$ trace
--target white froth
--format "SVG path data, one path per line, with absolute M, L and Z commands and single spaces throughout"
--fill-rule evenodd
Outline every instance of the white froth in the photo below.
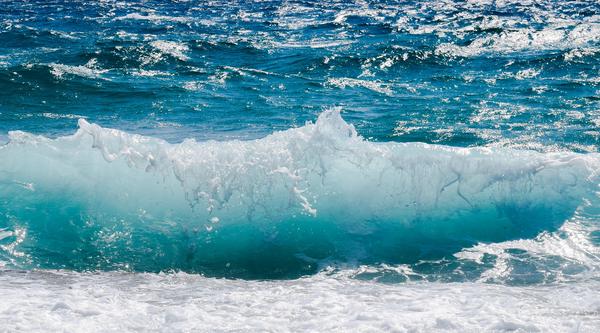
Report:
M 173 22 L 184 23 L 192 21 L 192 18 L 186 17 L 169 16 L 163 15 L 158 15 L 154 13 L 149 13 L 145 15 L 138 13 L 130 13 L 123 16 L 116 18 L 116 20 L 142 20 L 156 22 L 158 23 L 163 22 Z
M 189 51 L 189 47 L 185 43 L 179 42 L 158 40 L 150 43 L 151 46 L 157 50 L 162 54 L 171 56 L 179 60 L 184 61 L 189 60 L 189 57 L 185 53 Z
M 578 284 L 529 287 L 512 287 L 490 284 L 471 283 L 449 284 L 432 283 L 402 284 L 387 284 L 359 281 L 339 275 L 324 274 L 292 281 L 248 281 L 205 278 L 197 275 L 175 274 L 75 273 L 42 271 L 25 273 L 5 271 L 0 273 L 0 321 L 6 331 L 67 332 L 234 332 L 245 331 L 278 332 L 381 332 L 385 331 L 416 332 L 597 332 L 600 328 L 600 302 L 597 296 L 600 283 L 596 281 L 583 282 Z
M 504 31 L 499 34 L 492 34 L 477 38 L 465 46 L 461 46 L 451 43 L 445 43 L 441 44 L 436 48 L 435 53 L 439 55 L 469 57 L 490 54 L 507 54 L 519 52 L 530 52 L 552 50 L 565 50 L 586 47 L 594 44 L 600 41 L 600 24 L 594 23 L 582 23 L 569 28 L 561 26 L 552 26 L 539 30 L 535 30 L 526 28 Z
M 364 88 L 386 95 L 392 95 L 393 92 L 389 84 L 380 82 L 349 78 L 329 78 L 326 83 L 326 84 L 337 87 L 343 89 L 347 87 L 351 88 L 360 87 Z
M 92 59 L 85 64 L 86 65 L 76 66 L 53 63 L 49 65 L 51 69 L 51 72 L 56 78 L 61 79 L 67 74 L 75 75 L 77 76 L 89 78 L 100 78 L 102 74 L 109 71 L 106 69 L 101 69 L 96 66 L 97 61 L 96 59 Z

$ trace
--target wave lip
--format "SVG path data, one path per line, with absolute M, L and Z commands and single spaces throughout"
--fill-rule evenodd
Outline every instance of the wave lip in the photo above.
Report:
M 53 140 L 21 132 L 10 132 L 10 143 L 0 148 L 0 198 L 0 229 L 10 233 L 20 229 L 24 237 L 6 237 L 0 243 L 11 244 L 23 257 L 4 251 L 0 257 L 16 266 L 83 269 L 184 270 L 222 276 L 265 277 L 295 276 L 315 272 L 325 262 L 366 263 L 399 263 L 446 256 L 479 242 L 492 242 L 533 237 L 543 231 L 554 231 L 584 203 L 594 199 L 597 186 L 598 157 L 594 154 L 552 153 L 481 148 L 457 148 L 416 143 L 372 143 L 361 138 L 353 127 L 341 118 L 339 109 L 322 112 L 317 121 L 254 141 L 198 142 L 190 139 L 178 144 L 97 126 L 81 119 L 74 135 Z

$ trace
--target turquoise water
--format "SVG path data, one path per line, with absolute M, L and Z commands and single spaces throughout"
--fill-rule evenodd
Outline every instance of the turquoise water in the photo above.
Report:
M 451 1 L 319 2 L 303 1 L 217 2 L 7 2 L 0 3 L 0 170 L 0 267 L 7 269 L 65 269 L 70 271 L 185 272 L 209 276 L 253 279 L 292 278 L 328 271 L 352 271 L 353 279 L 382 281 L 492 282 L 511 285 L 534 285 L 598 279 L 599 262 L 598 209 L 600 114 L 600 6 L 596 1 L 476 2 Z

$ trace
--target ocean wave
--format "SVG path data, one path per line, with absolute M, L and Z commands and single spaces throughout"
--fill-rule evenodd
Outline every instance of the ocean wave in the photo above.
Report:
M 184 17 L 163 15 L 159 15 L 155 13 L 150 12 L 145 15 L 138 13 L 130 13 L 116 18 L 113 20 L 137 20 L 148 21 L 156 23 L 169 22 L 183 23 L 187 23 L 193 21 L 193 19 L 189 17 Z
M 189 51 L 189 47 L 186 44 L 181 42 L 167 41 L 158 40 L 150 43 L 153 48 L 160 52 L 159 57 L 166 55 L 170 56 L 177 59 L 181 61 L 186 61 L 190 59 L 185 53 Z
M 76 66 L 71 65 L 59 64 L 55 63 L 49 64 L 51 74 L 58 79 L 63 79 L 66 74 L 68 74 L 88 78 L 101 78 L 101 74 L 108 72 L 108 69 L 101 69 L 96 66 L 97 61 L 96 59 L 92 59 L 84 65 Z
M 598 218 L 597 214 L 590 216 L 579 211 L 560 228 L 558 232 L 543 232 L 534 239 L 521 239 L 497 243 L 481 243 L 454 254 L 456 258 L 481 264 L 488 258 L 494 258 L 494 263 L 481 273 L 477 280 L 481 282 L 491 282 L 516 285 L 523 285 L 535 283 L 551 283 L 593 279 L 600 264 L 600 249 L 593 239 L 593 234 L 597 232 L 596 222 Z M 524 263 L 533 268 L 525 273 L 521 270 Z
M 465 57 L 471 57 L 483 55 L 506 54 L 557 50 L 568 50 L 596 45 L 600 40 L 600 24 L 596 23 L 583 23 L 572 27 L 552 26 L 539 30 L 529 28 L 525 29 L 511 30 L 503 31 L 498 34 L 491 34 L 480 37 L 473 40 L 465 46 L 459 45 L 452 43 L 444 43 L 438 46 L 435 51 L 436 55 L 441 55 Z
M 345 47 L 356 42 L 351 40 L 314 39 L 312 39 L 314 40 L 297 41 L 293 40 L 281 42 L 274 41 L 260 42 L 256 44 L 257 48 L 292 48 L 311 48 L 315 49 L 326 48 L 334 48 Z
M 333 86 L 341 89 L 345 89 L 347 87 L 353 88 L 358 87 L 365 88 L 372 91 L 389 96 L 393 95 L 393 91 L 390 86 L 390 84 L 380 82 L 349 78 L 329 78 L 326 82 L 327 85 Z
M 267 277 L 295 276 L 317 272 L 324 262 L 369 263 L 381 262 L 398 263 L 445 256 L 480 242 L 493 242 L 535 237 L 539 232 L 556 230 L 583 204 L 596 199 L 599 159 L 596 154 L 552 153 L 480 148 L 457 148 L 422 144 L 372 143 L 358 136 L 353 126 L 343 121 L 338 110 L 329 110 L 320 115 L 317 121 L 254 141 L 198 142 L 189 139 L 179 144 L 103 128 L 80 119 L 79 130 L 73 135 L 52 140 L 22 132 L 10 132 L 10 143 L 0 147 L 0 229 L 12 235 L 1 239 L 0 260 L 17 267 L 33 267 L 84 269 L 118 269 L 152 271 L 175 269 L 222 276 Z

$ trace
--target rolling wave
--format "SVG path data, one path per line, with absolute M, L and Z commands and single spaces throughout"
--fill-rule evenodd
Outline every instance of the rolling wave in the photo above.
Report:
M 178 144 L 101 127 L 81 119 L 76 134 L 52 139 L 23 132 L 10 132 L 8 143 L 0 148 L 0 260 L 10 267 L 24 267 L 149 271 L 181 270 L 217 276 L 258 277 L 290 277 L 315 273 L 326 263 L 361 264 L 386 263 L 407 263 L 445 257 L 475 244 L 535 237 L 540 232 L 557 230 L 581 206 L 595 202 L 600 161 L 596 154 L 554 153 L 482 148 L 459 148 L 413 143 L 373 143 L 362 138 L 341 117 L 338 108 L 323 112 L 315 122 L 250 141 L 205 141 L 186 140 Z

